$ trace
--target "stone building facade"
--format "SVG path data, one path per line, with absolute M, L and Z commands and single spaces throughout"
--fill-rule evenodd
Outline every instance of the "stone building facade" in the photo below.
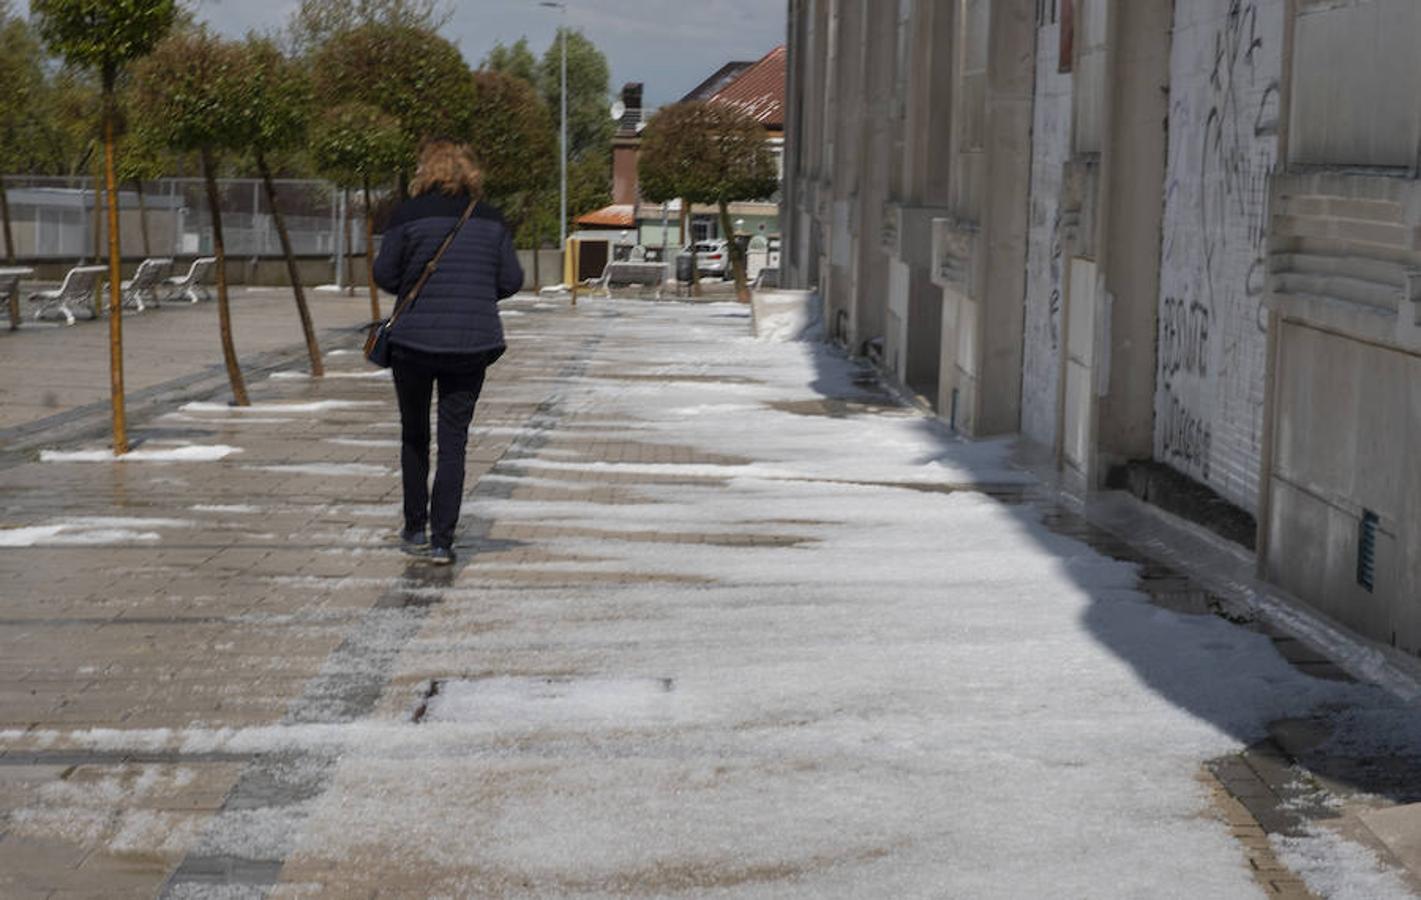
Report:
M 1421 653 L 1421 419 L 1421 56 L 1408 51 L 1421 39 L 1421 3 L 1395 0 L 790 0 L 783 281 L 821 292 L 832 341 L 871 359 L 954 428 L 971 436 L 1019 433 L 1083 492 L 1164 475 L 1257 523 L 1249 537 L 1264 575 L 1339 620 L 1384 643 Z

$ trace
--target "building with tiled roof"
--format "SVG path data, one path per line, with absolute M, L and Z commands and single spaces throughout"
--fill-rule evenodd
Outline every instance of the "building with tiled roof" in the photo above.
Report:
M 693 102 L 709 100 L 721 90 L 747 70 L 756 65 L 756 60 L 729 62 L 681 98 L 680 102 Z
M 785 46 L 779 46 L 748 68 L 739 73 L 711 96 L 709 102 L 726 104 L 737 108 L 753 117 L 773 133 L 783 135 L 787 64 L 787 50 Z
M 775 47 L 759 60 L 729 62 L 683 97 L 680 102 L 726 103 L 750 114 L 765 127 L 777 158 L 783 149 L 787 62 L 786 46 Z M 578 217 L 574 222 L 581 229 L 620 231 L 636 227 L 639 241 L 649 246 L 662 244 L 661 207 L 641 203 L 636 170 L 640 141 L 640 109 L 634 116 L 632 110 L 640 105 L 641 85 L 636 83 L 625 86 L 622 98 L 626 111 L 613 143 L 613 204 Z M 732 214 L 738 230 L 751 233 L 778 233 L 778 201 L 771 200 L 733 204 Z M 686 241 L 718 236 L 719 226 L 716 207 L 696 205 L 688 212 L 692 233 Z M 679 215 L 679 202 L 673 207 Z

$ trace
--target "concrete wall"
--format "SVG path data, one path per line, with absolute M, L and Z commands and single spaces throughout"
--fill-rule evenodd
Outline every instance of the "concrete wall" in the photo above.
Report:
M 1202 482 L 1247 510 L 1257 507 L 1263 435 L 1266 318 L 1261 307 L 1265 286 L 1264 240 L 1267 222 L 1267 184 L 1278 157 L 1279 85 L 1281 80 L 1285 0 L 1193 0 L 1175 5 L 1159 301 L 1159 364 L 1155 401 L 1154 456 Z
M 1293 105 L 1291 113 L 1290 162 L 1301 164 L 1395 167 L 1412 169 L 1417 165 L 1416 149 L 1421 140 L 1421 105 L 1415 101 L 1421 93 L 1421 54 L 1417 54 L 1417 40 L 1421 33 L 1421 5 L 1412 0 L 1300 0 L 1292 61 Z
M 1265 568 L 1275 581 L 1358 631 L 1412 653 L 1421 653 L 1421 579 L 1418 575 L 1418 466 L 1401 448 L 1421 447 L 1421 356 L 1338 337 L 1304 324 L 1284 320 L 1280 332 L 1278 415 L 1278 430 L 1268 527 L 1273 535 Z M 1361 520 L 1366 511 L 1378 516 L 1372 588 L 1359 585 L 1358 550 Z
M 1061 320 L 1064 268 L 1060 230 L 1062 169 L 1071 152 L 1072 73 L 1059 71 L 1060 22 L 1047 20 L 1038 28 L 1030 190 L 1030 207 L 1024 312 L 1024 344 L 1020 430 L 1029 439 L 1045 447 L 1054 447 L 1058 430 L 1058 395 L 1061 358 Z
M 1337 618 L 1376 639 L 1421 654 L 1421 469 L 1414 460 L 1421 445 L 1421 226 L 1421 187 L 1415 179 L 1357 173 L 1315 172 L 1276 176 L 1271 187 L 1268 304 L 1274 328 L 1270 447 L 1262 513 L 1261 549 L 1265 574 Z M 1359 579 L 1359 538 L 1370 516 L 1375 516 L 1374 578 L 1368 588 Z
M 881 347 L 884 373 L 933 402 L 940 417 L 973 436 L 1015 430 L 1052 451 L 1068 487 L 1101 490 L 1124 463 L 1163 462 L 1257 517 L 1260 568 L 1265 575 L 1374 638 L 1421 653 L 1421 303 L 1421 53 L 1421 3 L 1393 0 L 1077 0 L 1068 74 L 1060 71 L 1061 30 L 1048 0 L 791 0 L 791 115 L 803 130 L 792 137 L 785 195 L 796 199 L 786 270 L 821 288 L 845 321 L 841 337 L 854 352 Z M 1372 585 L 1358 579 L 1359 549 L 1375 523 Z
M 1112 78 L 1106 150 L 1102 158 L 1104 202 L 1101 255 L 1107 306 L 1102 310 L 1107 357 L 1098 378 L 1103 391 L 1098 402 L 1097 443 L 1099 475 L 1108 479 L 1113 468 L 1151 456 L 1153 432 L 1162 213 L 1160 186 L 1166 179 L 1166 122 L 1170 92 L 1171 29 L 1174 7 L 1172 0 L 1132 0 L 1117 7 L 1111 60 Z

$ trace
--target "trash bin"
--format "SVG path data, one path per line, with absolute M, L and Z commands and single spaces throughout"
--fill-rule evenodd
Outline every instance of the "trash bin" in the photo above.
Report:
M 692 282 L 693 260 L 691 254 L 687 253 L 682 253 L 676 257 L 676 278 L 678 282 L 688 284 Z

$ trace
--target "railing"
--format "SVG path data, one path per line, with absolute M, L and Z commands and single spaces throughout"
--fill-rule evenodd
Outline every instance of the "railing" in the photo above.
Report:
M 3 182 L 8 197 L 15 256 L 26 259 L 59 259 L 84 261 L 101 257 L 107 253 L 105 193 L 90 178 L 7 176 Z M 159 255 L 191 256 L 212 251 L 212 231 L 204 182 L 199 178 L 164 178 L 137 184 L 125 181 L 118 195 L 121 249 L 124 256 Z M 347 198 L 328 181 L 281 179 L 276 181 L 277 197 L 295 253 L 303 256 L 338 255 L 346 245 L 343 217 L 351 216 L 348 253 L 364 253 L 363 211 L 356 191 Z M 219 184 L 225 249 L 231 257 L 262 257 L 280 255 L 281 247 L 264 189 L 259 179 L 220 179 Z

